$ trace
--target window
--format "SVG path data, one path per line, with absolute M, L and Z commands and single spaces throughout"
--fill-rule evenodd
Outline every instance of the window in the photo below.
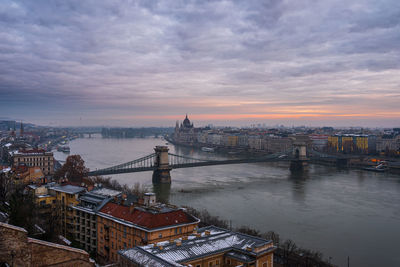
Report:
M 159 238 L 162 238 L 162 233 L 160 233 L 159 236 Z
M 114 249 L 114 243 L 112 241 L 112 249 Z
M 123 243 L 124 249 L 126 249 L 127 248 L 126 243 L 126 242 Z
M 219 260 L 216 260 L 216 265 L 219 265 Z

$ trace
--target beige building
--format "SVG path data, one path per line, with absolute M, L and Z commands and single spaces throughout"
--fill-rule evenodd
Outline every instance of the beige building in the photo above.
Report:
M 178 267 L 182 266 L 203 267 L 220 267 L 224 266 L 229 267 L 243 266 L 256 267 L 273 267 L 273 253 L 276 249 L 272 241 L 235 232 L 212 226 L 199 229 L 198 232 L 176 239 L 157 243 L 152 245 L 140 246 L 119 251 L 119 263 L 121 267 L 151 266 L 165 266 Z
M 70 185 L 61 185 L 57 186 L 49 187 L 49 195 L 55 196 L 56 204 L 56 211 L 60 221 L 59 220 L 62 235 L 68 238 L 72 238 L 75 232 L 74 221 L 74 213 L 73 206 L 79 205 L 79 196 L 87 190 L 83 187 L 76 186 Z
M 12 153 L 13 162 L 13 166 L 15 167 L 23 165 L 30 167 L 40 167 L 44 175 L 54 175 L 54 157 L 52 152 L 47 152 L 41 149 L 31 149 L 29 150 L 20 150 Z

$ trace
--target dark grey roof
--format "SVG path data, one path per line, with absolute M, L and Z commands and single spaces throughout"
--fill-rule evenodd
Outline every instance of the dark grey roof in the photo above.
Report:
M 226 256 L 240 261 L 242 262 L 249 263 L 255 261 L 256 258 L 253 256 L 248 255 L 237 251 L 231 251 L 227 253 L 226 252 Z
M 92 191 L 84 194 L 80 197 L 80 202 L 79 206 L 84 208 L 89 209 L 94 212 L 99 210 L 107 203 L 113 199 L 111 196 L 103 195 L 104 194 L 99 194 L 98 195 L 96 191 Z

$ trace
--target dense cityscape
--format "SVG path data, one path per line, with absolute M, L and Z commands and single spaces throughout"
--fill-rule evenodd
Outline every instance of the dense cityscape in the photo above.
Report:
M 167 1 L 163 0 L 62 1 L 2 0 L 0 4 L 0 266 L 193 267 L 353 267 L 400 266 L 398 248 L 400 217 L 400 37 L 400 0 L 294 0 L 252 0 L 248 1 L 218 0 Z
M 291 240 L 280 243 L 278 234 L 271 231 L 264 235 L 248 227 L 232 229 L 222 220 L 189 207 L 182 208 L 166 202 L 158 202 L 156 194 L 137 185 L 130 187 L 100 176 L 91 176 L 80 155 L 69 155 L 64 163 L 55 159 L 54 151 L 70 154 L 69 142 L 79 138 L 89 138 L 93 135 L 101 134 L 103 138 L 160 138 L 177 146 L 197 148 L 206 153 L 220 153 L 232 156 L 250 158 L 282 152 L 278 159 L 291 159 L 294 144 L 300 142 L 308 148 L 307 156 L 310 164 L 328 164 L 339 167 L 338 160 L 323 159 L 311 161 L 311 153 L 329 153 L 333 155 L 352 155 L 342 168 L 358 168 L 366 171 L 399 173 L 400 129 L 369 129 L 359 128 L 337 129 L 330 127 L 317 128 L 295 127 L 265 127 L 255 126 L 250 128 L 206 127 L 196 128 L 187 115 L 181 123 L 177 122 L 175 128 L 52 128 L 14 121 L 0 121 L 1 183 L 1 232 L 4 239 L 1 256 L 4 261 L 17 266 L 26 264 L 47 265 L 66 261 L 84 266 L 113 263 L 122 266 L 144 265 L 149 266 L 189 266 L 200 266 L 205 261 L 211 266 L 234 266 L 255 262 L 260 266 L 264 262 L 270 266 L 335 266 L 318 251 L 297 248 Z M 47 252 L 55 250 L 62 258 L 47 257 Z M 198 246 L 202 244 L 195 254 L 187 253 L 192 250 L 191 246 Z M 164 254 L 163 249 L 177 256 Z M 224 241 L 234 238 L 236 243 Z

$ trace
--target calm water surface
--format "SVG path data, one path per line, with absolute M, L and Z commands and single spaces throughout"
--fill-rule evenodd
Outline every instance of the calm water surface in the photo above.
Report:
M 173 170 L 171 187 L 156 188 L 158 197 L 167 199 L 173 204 L 190 206 L 200 209 L 206 209 L 212 214 L 232 222 L 233 227 L 246 225 L 262 232 L 274 230 L 284 239 L 290 238 L 300 246 L 321 251 L 325 258 L 332 257 L 332 262 L 340 266 L 347 266 L 347 256 L 350 256 L 350 266 L 400 266 L 400 175 L 383 174 L 356 170 L 339 170 L 333 167 L 311 165 L 308 171 L 299 175 L 291 175 L 287 163 L 225 165 Z M 71 154 L 80 154 L 90 169 L 102 168 L 129 161 L 152 153 L 155 145 L 165 145 L 165 141 L 156 138 L 136 139 L 105 139 L 97 137 L 76 139 L 70 143 Z M 131 185 L 138 182 L 147 186 L 152 191 L 151 172 L 124 174 L 112 176 L 121 183 Z M 200 158 L 212 158 L 221 159 L 226 157 L 188 148 L 176 147 L 169 144 L 170 152 Z M 55 151 L 55 157 L 61 160 L 65 159 L 66 155 Z

